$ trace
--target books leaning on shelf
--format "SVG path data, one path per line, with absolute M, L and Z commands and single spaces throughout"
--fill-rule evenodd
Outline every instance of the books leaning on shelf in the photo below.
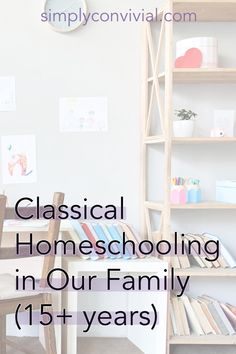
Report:
M 171 259 L 171 266 L 177 269 L 185 269 L 193 267 L 208 268 L 236 268 L 236 261 L 227 249 L 219 238 L 213 235 L 205 233 L 203 234 L 189 234 L 179 235 L 175 234 L 175 243 L 179 245 L 180 252 L 176 252 L 177 254 L 173 255 Z M 182 251 L 184 246 L 184 252 Z M 217 256 L 217 251 L 219 253 Z M 218 251 L 216 248 L 217 245 Z
M 88 254 L 87 255 L 83 253 L 79 252 L 80 258 L 87 259 L 96 260 L 102 258 L 106 258 L 115 259 L 119 258 L 128 259 L 141 258 L 145 257 L 139 250 L 137 246 L 141 241 L 137 233 L 133 231 L 131 227 L 124 223 L 120 222 L 115 224 L 111 223 L 97 223 L 79 222 L 71 219 L 71 223 L 73 227 L 73 231 L 71 233 L 73 240 L 76 244 L 86 241 L 92 245 L 92 249 L 88 250 Z M 123 247 L 123 237 L 126 243 L 124 250 Z M 135 251 L 133 251 L 132 244 L 135 246 Z M 98 244 L 102 246 L 98 248 Z M 108 248 L 108 243 L 110 245 Z
M 208 335 L 236 335 L 236 306 L 223 303 L 211 297 L 205 295 L 197 297 L 195 297 L 184 295 L 178 299 L 174 293 L 171 297 L 170 315 L 171 319 L 171 336 Z

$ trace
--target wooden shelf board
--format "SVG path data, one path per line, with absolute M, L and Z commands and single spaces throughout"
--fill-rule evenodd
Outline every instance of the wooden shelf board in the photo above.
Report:
M 173 79 L 174 83 L 180 83 L 178 84 L 187 83 L 236 83 L 236 68 L 227 68 L 205 69 L 189 69 L 173 69 Z M 158 78 L 160 82 L 165 82 L 165 72 L 158 74 Z M 152 82 L 154 77 L 149 77 L 147 82 Z
M 171 337 L 169 343 L 172 345 L 179 345 L 183 344 L 196 345 L 235 345 L 236 343 L 236 335 L 231 336 L 217 335 L 194 336 L 193 336 L 177 336 Z
M 190 138 L 172 138 L 172 143 L 175 144 L 202 144 L 215 143 L 213 144 L 220 143 L 218 144 L 225 143 L 235 143 L 236 141 L 236 137 L 213 138 L 211 137 L 192 137 Z M 145 139 L 145 144 L 161 144 L 165 143 L 165 137 L 163 136 L 150 136 Z
M 188 13 L 196 13 L 196 19 L 198 23 L 200 21 L 211 22 L 217 21 L 226 22 L 236 21 L 236 1 L 234 0 L 192 0 L 174 0 L 173 5 L 173 12 Z M 162 9 L 160 12 L 160 16 L 166 10 Z
M 145 203 L 145 207 L 148 209 L 152 210 L 161 211 L 163 210 L 163 203 L 152 202 L 146 201 Z
M 224 209 L 229 210 L 236 209 L 236 204 L 218 202 L 216 201 L 206 201 L 204 202 L 191 204 L 171 205 L 171 209 L 182 210 L 204 210 L 208 209 L 211 210 L 215 210 L 220 209 L 218 210 Z M 146 201 L 145 203 L 145 207 L 151 210 L 162 211 L 164 206 L 162 202 L 152 202 Z
M 150 137 L 146 137 L 144 141 L 146 145 L 147 144 L 157 144 L 164 143 L 165 141 L 165 137 L 163 136 L 148 136 Z
M 202 144 L 211 143 L 229 143 L 236 142 L 236 137 L 226 137 L 222 138 L 204 137 L 194 137 L 190 138 L 173 138 L 172 140 L 174 144 L 199 144 L 204 143 Z
M 176 275 L 181 276 L 186 276 L 205 277 L 236 277 L 236 269 L 234 268 L 225 268 L 227 269 L 221 268 L 207 268 L 193 267 L 195 268 L 183 269 L 176 269 L 175 271 Z

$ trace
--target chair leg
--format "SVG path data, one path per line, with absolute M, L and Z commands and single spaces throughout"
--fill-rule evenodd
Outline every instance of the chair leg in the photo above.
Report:
M 6 316 L 0 316 L 0 353 L 2 354 L 6 354 Z
M 46 354 L 57 354 L 56 344 L 56 340 L 55 333 L 54 323 L 50 324 L 52 325 L 46 326 L 45 325 L 44 330 L 45 344 Z M 45 294 L 44 296 L 43 294 L 44 303 L 47 304 L 52 304 L 52 299 L 51 294 Z M 53 314 L 53 312 L 51 309 L 51 313 Z

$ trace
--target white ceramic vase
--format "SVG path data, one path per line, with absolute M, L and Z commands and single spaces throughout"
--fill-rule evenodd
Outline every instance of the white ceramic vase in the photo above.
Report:
M 195 122 L 192 120 L 179 120 L 173 122 L 173 133 L 174 137 L 193 137 L 194 127 Z

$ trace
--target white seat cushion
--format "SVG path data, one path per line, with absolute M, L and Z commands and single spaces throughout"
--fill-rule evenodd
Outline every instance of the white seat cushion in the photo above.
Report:
M 20 291 L 16 290 L 16 279 L 13 275 L 7 274 L 0 274 L 0 300 L 5 300 L 10 299 L 21 298 L 29 296 L 33 296 L 39 294 L 39 292 L 35 291 Z

